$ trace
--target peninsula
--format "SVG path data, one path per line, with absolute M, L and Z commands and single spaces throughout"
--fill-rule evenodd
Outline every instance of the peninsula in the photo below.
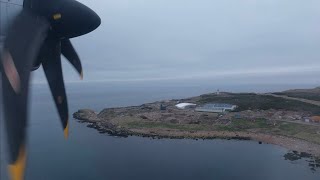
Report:
M 100 133 L 107 133 L 117 136 L 140 136 L 154 138 L 175 138 L 210 139 L 218 138 L 227 139 L 234 139 L 255 140 L 260 143 L 267 143 L 279 145 L 291 150 L 302 152 L 306 152 L 314 155 L 320 158 L 320 88 L 305 90 L 294 90 L 275 93 L 258 94 L 256 93 L 239 93 L 219 92 L 207 94 L 189 98 L 167 100 L 144 104 L 137 106 L 110 108 L 104 109 L 98 113 L 89 109 L 81 109 L 74 113 L 73 117 L 81 122 L 88 123 L 88 127 L 96 128 Z

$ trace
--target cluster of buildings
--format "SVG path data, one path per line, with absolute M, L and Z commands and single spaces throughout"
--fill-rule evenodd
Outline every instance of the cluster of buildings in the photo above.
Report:
M 179 103 L 175 105 L 178 109 L 193 109 L 198 112 L 206 112 L 217 113 L 221 113 L 230 112 L 236 110 L 237 106 L 237 105 L 230 104 L 224 103 L 208 103 L 200 106 L 196 104 L 192 103 L 181 103 L 177 102 Z M 220 91 L 219 88 L 216 92 L 216 95 L 220 95 Z
M 236 105 L 221 103 L 210 103 L 200 106 L 195 105 L 197 104 L 191 103 L 180 103 L 176 105 L 177 108 L 182 109 L 195 109 L 195 111 L 202 112 L 222 113 L 227 112 L 234 111 L 237 107 Z
M 320 116 L 313 116 L 311 117 L 310 115 L 299 112 L 288 111 L 266 110 L 256 111 L 246 110 L 248 111 L 237 112 L 225 114 L 222 116 L 226 116 L 223 118 L 232 119 L 232 118 L 241 119 L 243 118 L 250 119 L 265 118 L 271 120 L 282 120 L 297 121 L 301 121 L 313 123 L 320 123 Z M 174 106 L 179 109 L 191 109 L 200 112 L 221 113 L 231 112 L 235 111 L 237 107 L 237 105 L 222 103 L 210 103 L 202 105 L 198 105 L 193 103 L 179 103 Z
M 303 120 L 306 122 L 309 122 L 320 123 L 320 116 L 313 116 L 311 117 L 307 117 Z

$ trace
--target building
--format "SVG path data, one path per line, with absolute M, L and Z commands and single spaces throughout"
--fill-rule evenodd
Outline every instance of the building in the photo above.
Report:
M 160 106 L 160 110 L 166 110 L 166 105 L 165 107 L 162 103 Z
M 190 103 L 180 103 L 176 105 L 175 106 L 179 109 L 183 109 L 192 108 L 196 107 L 196 104 Z
M 210 104 L 206 104 L 202 106 L 196 108 L 195 110 L 201 112 L 208 112 L 221 113 L 229 111 L 233 111 L 238 107 L 235 105 L 219 103 L 208 103 Z
M 310 119 L 308 118 L 304 118 L 304 122 L 310 123 Z
M 312 121 L 318 123 L 320 123 L 320 116 L 315 116 L 311 117 Z

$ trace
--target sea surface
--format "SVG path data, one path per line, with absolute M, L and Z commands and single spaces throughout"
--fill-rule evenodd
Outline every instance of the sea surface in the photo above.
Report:
M 320 180 L 320 170 L 311 170 L 306 159 L 294 161 L 284 160 L 284 155 L 290 151 L 281 147 L 268 144 L 260 144 L 254 141 L 216 140 L 175 140 L 165 139 L 155 140 L 147 138 L 134 137 L 124 138 L 114 137 L 98 133 L 95 129 L 87 128 L 85 124 L 79 123 L 72 118 L 72 113 L 82 108 L 89 108 L 98 112 L 107 107 L 115 107 L 133 105 L 139 105 L 143 103 L 166 99 L 188 97 L 216 91 L 251 92 L 259 92 L 278 91 L 286 89 L 301 87 L 313 87 L 305 85 L 229 85 L 173 84 L 149 83 L 141 82 L 137 83 L 66 83 L 70 114 L 70 135 L 68 140 L 64 139 L 60 122 L 47 84 L 34 84 L 31 88 L 31 97 L 30 116 L 28 126 L 28 144 L 27 148 L 28 156 L 26 174 L 26 180 L 68 180 L 72 179 L 83 180 L 100 180 L 104 179 L 117 180 L 135 179 L 140 180 L 173 180 L 182 179 L 186 180 L 203 179 L 217 179 L 221 180 L 238 179 L 281 180 L 285 179 L 296 180 Z M 7 156 L 3 121 L 1 121 L 1 138 L 0 180 L 8 179 L 6 168 Z

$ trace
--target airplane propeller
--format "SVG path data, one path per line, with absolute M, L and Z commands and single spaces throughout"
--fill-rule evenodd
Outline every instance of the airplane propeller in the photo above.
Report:
M 51 1 L 35 0 L 25 0 L 22 11 L 14 20 L 8 30 L 8 34 L 4 43 L 4 50 L 1 55 L 0 68 L 2 73 L 3 105 L 5 122 L 9 152 L 9 171 L 13 180 L 23 179 L 26 157 L 25 147 L 26 141 L 26 129 L 28 113 L 28 98 L 30 71 L 36 69 L 42 64 L 57 109 L 63 126 L 65 138 L 68 136 L 68 107 L 61 65 L 61 53 L 73 65 L 82 78 L 83 74 L 81 62 L 70 40 L 69 39 L 86 34 L 94 30 L 100 25 L 101 21 L 98 15 L 92 10 L 80 3 L 74 0 L 55 0 Z

